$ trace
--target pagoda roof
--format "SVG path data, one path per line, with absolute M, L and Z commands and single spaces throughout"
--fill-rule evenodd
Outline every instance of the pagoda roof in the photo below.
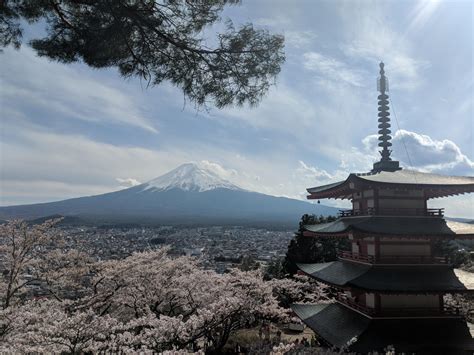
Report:
M 308 199 L 333 198 L 350 199 L 353 192 L 358 191 L 364 188 L 379 187 L 386 187 L 408 189 L 421 189 L 425 190 L 426 196 L 430 198 L 440 197 L 465 193 L 470 192 L 474 192 L 474 177 L 462 176 L 450 176 L 420 172 L 413 170 L 402 169 L 394 171 L 384 171 L 373 173 L 351 173 L 346 180 L 317 187 L 309 188 L 307 190 L 309 194 Z
M 310 236 L 335 235 L 352 231 L 371 234 L 381 234 L 401 236 L 441 236 L 463 238 L 467 238 L 474 237 L 474 224 L 457 222 L 446 220 L 440 217 L 380 216 L 357 216 L 353 217 L 343 217 L 329 223 L 304 225 L 305 235 Z
M 324 283 L 341 287 L 352 287 L 360 289 L 391 293 L 414 293 L 447 292 L 468 292 L 474 290 L 472 283 L 464 277 L 459 278 L 454 271 L 449 265 L 417 266 L 393 265 L 389 266 L 371 265 L 346 261 L 333 261 L 333 262 L 309 264 L 296 264 L 303 272 Z
M 363 353 L 374 351 L 381 351 L 389 345 L 393 345 L 397 352 L 435 353 L 458 354 L 468 350 L 474 350 L 474 342 L 466 322 L 463 318 L 413 319 L 370 319 L 351 309 L 338 303 L 305 305 L 297 304 L 292 305 L 292 309 L 302 320 L 307 325 L 328 343 L 339 348 L 348 347 L 348 350 Z

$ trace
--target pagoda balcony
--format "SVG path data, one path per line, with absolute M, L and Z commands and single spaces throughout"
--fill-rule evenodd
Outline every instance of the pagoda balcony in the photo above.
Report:
M 344 305 L 357 311 L 372 317 L 376 314 L 376 310 L 360 303 L 343 294 L 338 294 L 336 297 L 336 301 Z
M 409 216 L 432 217 L 444 217 L 444 208 L 369 208 L 365 209 L 339 210 L 339 217 L 369 216 Z
M 356 311 L 360 312 L 372 318 L 385 318 L 422 317 L 461 317 L 460 308 L 450 306 L 436 307 L 398 307 L 382 308 L 378 310 L 360 303 L 342 293 L 335 297 L 337 302 Z
M 460 309 L 458 308 L 444 306 L 443 308 L 435 307 L 410 307 L 388 308 L 382 309 L 374 315 L 377 317 L 461 317 Z
M 440 264 L 444 265 L 449 264 L 449 259 L 445 256 L 431 256 L 421 255 L 399 256 L 394 256 L 390 255 L 384 256 L 378 256 L 356 253 L 349 251 L 338 251 L 338 258 L 341 260 L 346 260 L 360 262 L 370 264 L 381 264 L 379 265 L 388 264 Z

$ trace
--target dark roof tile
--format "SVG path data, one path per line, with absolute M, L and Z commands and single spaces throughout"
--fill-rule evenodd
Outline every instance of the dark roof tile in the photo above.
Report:
M 328 263 L 308 264 L 297 264 L 302 271 L 318 280 L 329 284 L 343 287 L 348 286 L 357 288 L 382 292 L 429 292 L 452 291 L 467 291 L 473 290 L 470 284 L 465 285 L 456 275 L 452 267 L 448 265 L 424 266 L 387 266 L 369 265 L 346 261 L 336 261 Z
M 379 185 L 397 185 L 409 189 L 422 189 L 437 190 L 430 192 L 429 198 L 447 196 L 453 194 L 458 194 L 466 192 L 474 192 L 474 177 L 466 176 L 450 176 L 419 172 L 419 171 L 403 169 L 391 172 L 387 171 L 372 173 L 359 174 L 361 173 L 350 174 L 346 180 L 337 182 L 330 184 L 309 188 L 307 190 L 311 195 L 307 197 L 311 199 L 320 198 L 349 198 L 350 194 L 355 191 L 353 183 L 374 185 L 372 183 Z
M 451 236 L 469 234 L 474 234 L 474 224 L 447 221 L 442 218 L 434 217 L 408 217 L 386 216 L 360 216 L 358 217 L 348 217 L 340 218 L 333 222 L 323 224 L 305 225 L 304 227 L 306 231 L 324 234 L 339 233 L 354 230 L 371 233 L 401 235 L 423 235 L 434 236 L 438 235 Z
M 327 342 L 339 348 L 345 347 L 350 342 L 349 350 L 364 353 L 372 351 L 381 351 L 389 345 L 393 345 L 397 352 L 415 352 L 419 354 L 458 354 L 474 350 L 474 342 L 465 320 L 457 318 L 395 319 L 370 319 L 338 303 L 319 305 L 291 305 L 297 315 L 303 314 L 302 320 L 306 324 Z

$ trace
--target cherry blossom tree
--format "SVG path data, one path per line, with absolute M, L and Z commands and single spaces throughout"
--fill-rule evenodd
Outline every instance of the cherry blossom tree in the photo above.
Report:
M 68 291 L 78 292 L 85 275 L 91 272 L 92 261 L 86 254 L 73 250 L 63 250 L 62 245 L 62 235 L 58 229 L 53 228 L 61 219 L 47 221 L 41 224 L 31 226 L 20 220 L 14 220 L 0 226 L 0 299 L 3 310 L 7 308 L 14 303 L 20 301 L 28 290 L 28 287 L 34 284 L 40 284 L 45 290 L 58 299 L 65 297 Z
M 292 278 L 278 279 L 274 279 L 267 281 L 273 289 L 273 293 L 277 297 L 279 304 L 285 308 L 288 308 L 293 303 L 307 304 L 320 303 L 325 301 L 329 302 L 328 292 L 329 287 L 312 279 L 305 275 L 301 275 L 295 274 Z
M 0 352 L 5 353 L 15 350 L 24 353 L 38 352 L 43 353 L 72 353 L 95 352 L 106 349 L 110 341 L 110 337 L 120 324 L 115 318 L 108 316 L 99 316 L 90 309 L 79 312 L 71 312 L 69 308 L 71 301 L 59 301 L 52 299 L 50 300 L 42 300 L 30 301 L 18 307 L 11 307 L 3 311 L 0 318 L 0 324 L 9 323 L 10 331 L 6 332 L 1 341 Z
M 167 248 L 137 253 L 122 260 L 111 260 L 94 263 L 75 250 L 65 251 L 60 246 L 59 232 L 52 229 L 54 220 L 38 226 L 29 226 L 23 222 L 13 222 L 1 227 L 5 269 L 3 273 L 2 296 L 3 308 L 0 312 L 0 352 L 82 353 L 87 352 L 130 352 L 153 353 L 172 351 L 195 351 L 200 349 L 208 353 L 220 353 L 231 335 L 239 329 L 250 328 L 262 321 L 289 321 L 291 313 L 285 306 L 290 302 L 308 302 L 326 299 L 324 289 L 318 284 L 309 282 L 305 277 L 265 281 L 260 270 L 244 271 L 237 269 L 222 275 L 202 267 L 199 260 L 189 257 L 170 257 Z M 48 291 L 45 297 L 25 300 L 21 296 L 31 279 L 39 280 Z
M 170 347 L 184 348 L 203 341 L 211 351 L 218 351 L 225 345 L 231 333 L 235 330 L 250 326 L 262 319 L 285 319 L 287 312 L 279 306 L 272 284 L 263 281 L 260 271 L 246 271 L 234 270 L 228 274 L 220 275 L 210 270 L 202 270 L 197 260 L 187 257 L 169 258 L 166 248 L 158 251 L 138 253 L 124 260 L 106 262 L 103 269 L 94 280 L 95 295 L 83 306 L 95 308 L 99 314 L 111 314 L 122 319 L 128 320 L 124 344 L 133 344 L 140 349 L 144 347 L 160 352 Z

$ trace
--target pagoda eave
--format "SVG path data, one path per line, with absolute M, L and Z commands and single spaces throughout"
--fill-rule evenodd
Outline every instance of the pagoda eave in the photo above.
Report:
M 410 294 L 419 293 L 423 294 L 452 293 L 473 293 L 474 287 L 471 280 L 458 276 L 449 265 L 420 265 L 416 266 L 408 265 L 391 266 L 381 265 L 374 265 L 345 261 L 340 260 L 326 263 L 304 264 L 297 264 L 298 268 L 304 273 L 318 281 L 328 285 L 343 288 L 348 287 L 366 291 L 396 294 Z
M 292 305 L 292 309 L 298 317 L 321 338 L 327 343 L 340 349 L 345 348 L 351 351 L 362 353 L 377 351 L 382 351 L 389 345 L 393 345 L 397 352 L 413 352 L 425 354 L 466 354 L 474 350 L 474 342 L 470 334 L 468 326 L 461 318 L 395 319 L 371 319 L 339 303 L 304 305 L 296 304 Z
M 308 237 L 335 237 L 346 238 L 347 236 L 347 232 L 331 233 L 322 233 L 307 231 L 303 231 L 303 236 Z
M 323 237 L 346 238 L 349 232 L 351 236 L 354 240 L 369 238 L 373 238 L 375 234 L 372 232 L 367 232 L 359 231 L 355 229 L 351 229 L 344 232 L 334 233 L 325 232 L 321 232 L 303 231 L 303 236 L 308 237 L 318 238 Z M 376 235 L 380 237 L 398 239 L 433 238 L 433 235 L 429 234 L 399 234 L 377 233 Z M 474 240 L 474 234 L 459 234 L 455 235 L 451 234 L 440 234 L 435 236 L 437 240 L 443 239 L 444 240 Z
M 309 237 L 347 237 L 348 235 L 353 238 L 381 237 L 388 238 L 429 238 L 452 239 L 474 239 L 474 224 L 449 221 L 436 217 L 396 216 L 358 216 L 354 217 L 342 217 L 332 222 L 321 224 L 309 224 L 303 226 L 303 235 Z
M 300 247 L 309 249 L 294 258 L 307 263 L 296 263 L 299 272 L 329 286 L 335 297 L 334 304 L 292 305 L 292 309 L 301 320 L 317 333 L 321 342 L 344 352 L 359 353 L 392 352 L 391 345 L 397 353 L 436 354 L 474 354 L 474 342 L 466 318 L 466 309 L 454 299 L 450 300 L 445 295 L 468 293 L 474 295 L 474 274 L 454 267 L 446 242 L 455 239 L 474 240 L 474 224 L 457 222 L 445 217 L 445 208 L 429 206 L 429 199 L 474 193 L 474 176 L 448 176 L 401 168 L 400 162 L 391 158 L 393 130 L 390 117 L 389 84 L 382 61 L 377 82 L 378 99 L 377 128 L 377 143 L 380 160 L 374 163 L 371 172 L 349 174 L 345 180 L 307 189 L 307 199 L 318 200 L 327 198 L 349 200 L 352 208 L 339 211 L 338 218 L 328 223 L 318 223 L 322 218 L 303 216 L 298 236 L 320 238 L 303 240 Z M 340 243 L 332 262 L 310 263 L 321 256 L 316 255 L 324 238 L 344 238 L 348 243 Z
M 387 188 L 401 190 L 423 190 L 427 199 L 451 196 L 474 192 L 474 177 L 468 177 L 443 176 L 435 174 L 423 173 L 417 171 L 407 170 L 398 170 L 393 172 L 383 171 L 378 173 L 358 174 L 350 174 L 346 180 L 335 183 L 307 189 L 308 194 L 307 199 L 322 199 L 326 198 L 343 199 L 352 199 L 352 194 L 357 191 L 377 188 L 382 189 Z

